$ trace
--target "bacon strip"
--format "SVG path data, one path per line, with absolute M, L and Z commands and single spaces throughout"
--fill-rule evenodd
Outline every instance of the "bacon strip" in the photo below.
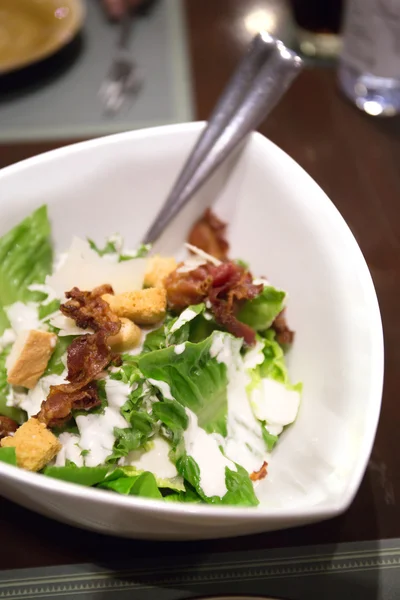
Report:
M 6 437 L 7 437 L 11 434 L 15 433 L 19 426 L 17 422 L 10 418 L 5 416 L 0 416 L 0 440 Z
M 293 343 L 295 333 L 289 328 L 286 320 L 285 309 L 283 309 L 278 315 L 273 322 L 272 327 L 276 333 L 276 339 L 280 345 L 289 345 Z
M 100 297 L 106 293 L 113 293 L 111 286 L 102 286 L 90 292 L 80 291 L 77 287 L 65 294 L 69 300 L 60 307 L 61 312 L 67 316 L 74 319 L 77 325 L 83 328 L 91 327 L 96 333 L 78 336 L 68 348 L 67 353 L 68 383 L 50 387 L 49 395 L 42 405 L 37 418 L 49 427 L 57 427 L 68 421 L 72 415 L 72 410 L 90 410 L 101 403 L 97 390 L 96 377 L 116 358 L 107 342 L 108 337 L 117 334 L 121 326 L 119 319 L 111 310 L 108 304 Z
M 196 304 L 207 299 L 211 304 L 211 309 L 218 323 L 223 326 L 231 333 L 237 337 L 243 337 L 247 345 L 253 345 L 255 341 L 255 330 L 240 322 L 236 317 L 237 312 L 244 301 L 256 297 L 262 290 L 263 285 L 253 285 L 252 280 L 252 275 L 242 267 L 232 262 L 227 262 L 217 266 L 209 264 L 203 265 L 192 271 L 184 272 L 174 271 L 165 280 L 168 302 L 171 309 L 179 311 L 192 304 Z
M 207 209 L 203 216 L 196 222 L 191 231 L 188 238 L 188 242 L 220 260 L 225 261 L 228 257 L 229 245 L 225 238 L 227 225 L 220 220 L 210 209 Z
M 258 481 L 264 479 L 267 475 L 267 470 L 268 464 L 265 460 L 260 469 L 250 474 L 250 478 L 254 483 L 254 481 Z

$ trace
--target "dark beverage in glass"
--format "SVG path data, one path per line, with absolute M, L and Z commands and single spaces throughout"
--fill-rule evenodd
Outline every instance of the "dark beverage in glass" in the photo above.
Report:
M 324 56 L 329 57 L 336 56 L 339 52 L 341 47 L 340 32 L 344 0 L 290 0 L 297 29 L 297 39 L 300 50 L 305 54 L 312 56 Z

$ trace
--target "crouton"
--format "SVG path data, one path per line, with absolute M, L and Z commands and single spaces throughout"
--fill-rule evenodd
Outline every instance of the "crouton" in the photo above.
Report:
M 165 288 L 148 288 L 142 290 L 134 291 L 116 295 L 108 294 L 103 295 L 102 298 L 109 303 L 111 310 L 121 318 L 126 318 L 131 320 L 140 325 L 151 325 L 155 324 L 165 317 L 167 301 Z
M 39 471 L 54 458 L 61 448 L 61 445 L 56 436 L 46 428 L 46 426 L 35 418 L 30 418 L 27 422 L 17 429 L 16 433 L 3 439 L 0 443 L 2 447 L 15 447 L 18 466 L 30 471 Z
M 121 328 L 118 334 L 109 337 L 107 341 L 112 349 L 117 352 L 124 352 L 130 350 L 135 347 L 138 346 L 141 340 L 142 332 L 138 326 L 130 320 L 126 318 L 121 318 Z
M 49 360 L 56 346 L 57 337 L 55 334 L 37 330 L 22 331 L 17 338 L 6 361 L 8 383 L 32 389 L 36 384 L 46 369 Z
M 160 287 L 164 287 L 164 280 L 169 274 L 177 268 L 177 261 L 172 257 L 155 256 L 148 259 L 144 280 L 144 286 L 148 288 L 153 287 L 159 288 Z

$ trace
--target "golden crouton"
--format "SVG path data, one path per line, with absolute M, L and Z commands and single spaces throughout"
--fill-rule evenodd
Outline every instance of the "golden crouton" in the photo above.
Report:
M 130 350 L 135 347 L 138 346 L 141 340 L 142 332 L 140 328 L 134 323 L 130 320 L 126 318 L 121 318 L 121 328 L 118 334 L 115 335 L 108 338 L 108 343 L 114 351 L 119 352 L 124 352 Z
M 106 294 L 101 297 L 109 303 L 111 310 L 121 318 L 127 318 L 141 325 L 151 325 L 155 324 L 165 317 L 167 301 L 165 288 L 149 288 L 147 289 L 123 293 L 116 295 Z
M 158 255 L 148 259 L 147 264 L 147 268 L 144 279 L 144 286 L 148 288 L 153 287 L 164 287 L 164 280 L 169 274 L 177 268 L 177 261 L 172 257 L 163 257 Z
M 11 384 L 25 387 L 30 389 L 33 388 L 46 369 L 49 360 L 56 346 L 57 337 L 55 334 L 37 330 L 22 331 L 17 337 L 6 363 L 7 369 L 7 381 Z
M 54 458 L 61 448 L 61 445 L 56 436 L 46 428 L 46 426 L 35 418 L 31 418 L 19 428 L 14 435 L 4 438 L 1 442 L 1 447 L 15 447 L 18 466 L 30 471 L 39 471 Z

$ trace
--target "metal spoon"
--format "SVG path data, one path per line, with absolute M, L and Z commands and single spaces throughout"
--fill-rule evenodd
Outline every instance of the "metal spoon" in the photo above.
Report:
M 169 223 L 222 163 L 227 159 L 249 133 L 257 128 L 278 102 L 302 68 L 302 60 L 280 41 L 266 33 L 259 33 L 253 40 L 247 54 L 243 58 L 213 112 L 205 128 L 185 164 L 163 207 L 146 233 L 142 241 L 147 244 L 156 241 Z

